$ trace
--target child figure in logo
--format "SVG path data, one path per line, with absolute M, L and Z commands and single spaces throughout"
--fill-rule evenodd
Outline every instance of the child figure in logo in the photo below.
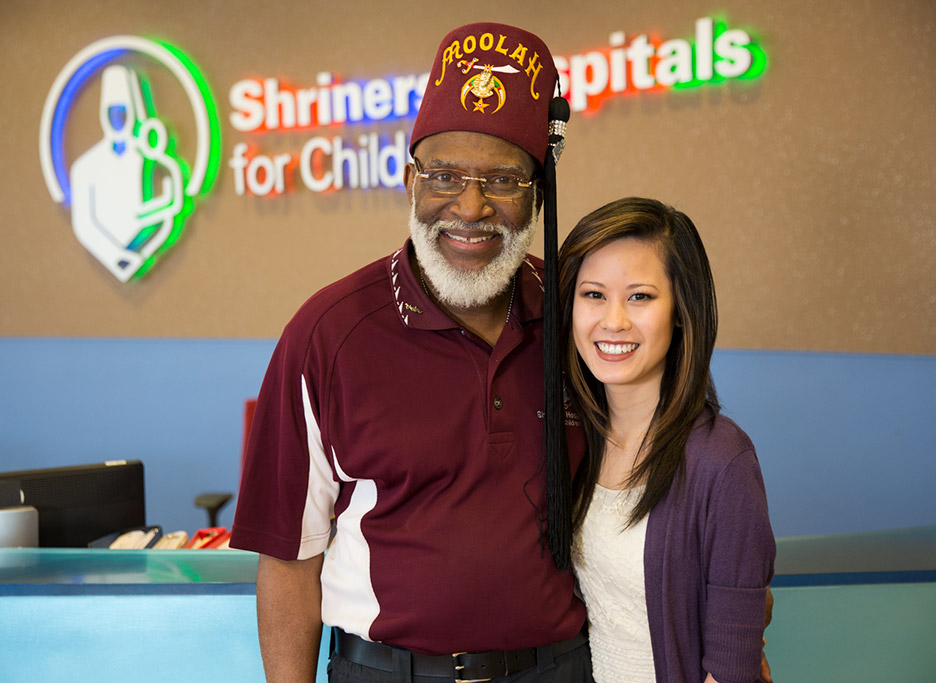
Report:
M 81 243 L 122 282 L 126 282 L 165 241 L 183 204 L 182 174 L 178 162 L 166 154 L 167 134 L 162 122 L 154 118 L 147 118 L 136 75 L 125 67 L 114 64 L 103 71 L 99 116 L 104 138 L 79 157 L 71 168 L 70 179 L 72 190 L 72 221 L 74 232 Z M 143 201 L 144 167 L 148 160 L 164 172 L 161 195 Z M 140 124 L 137 135 L 133 132 L 139 120 Z

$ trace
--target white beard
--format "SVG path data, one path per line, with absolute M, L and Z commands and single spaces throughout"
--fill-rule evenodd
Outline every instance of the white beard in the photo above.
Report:
M 419 265 L 425 277 L 432 285 L 441 304 L 457 309 L 470 309 L 487 303 L 506 290 L 513 276 L 525 257 L 534 237 L 538 214 L 534 206 L 528 224 L 520 230 L 513 230 L 504 225 L 492 224 L 474 224 L 461 221 L 437 221 L 431 225 L 417 219 L 414 202 L 412 202 L 409 223 L 410 233 Z M 501 251 L 494 259 L 479 271 L 459 269 L 448 262 L 438 247 L 438 241 L 442 230 L 475 229 L 499 233 L 502 241 Z

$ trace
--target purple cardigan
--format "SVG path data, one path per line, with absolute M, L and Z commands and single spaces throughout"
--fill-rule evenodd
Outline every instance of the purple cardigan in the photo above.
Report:
M 711 423 L 706 423 L 712 412 L 708 410 L 697 420 L 687 443 L 684 480 L 676 479 L 669 493 L 649 514 L 644 556 L 646 599 L 657 683 L 702 683 L 708 671 L 720 683 L 749 683 L 759 680 L 767 587 L 772 577 L 776 547 L 768 516 L 765 490 L 754 448 L 748 436 L 731 420 L 720 415 Z

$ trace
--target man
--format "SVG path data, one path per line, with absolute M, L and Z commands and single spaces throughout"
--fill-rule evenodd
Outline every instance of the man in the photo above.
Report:
M 556 570 L 541 530 L 545 509 L 541 460 L 543 392 L 542 265 L 527 254 L 542 199 L 536 178 L 547 152 L 547 109 L 558 79 L 551 55 L 539 37 L 500 24 L 473 24 L 454 30 L 441 43 L 414 130 L 405 184 L 411 203 L 410 240 L 399 250 L 321 291 L 306 302 L 283 332 L 259 395 L 231 544 L 261 553 L 257 582 L 260 643 L 268 680 L 313 680 L 322 622 L 334 627 L 337 641 L 330 672 L 331 681 L 589 681 L 584 605 L 574 596 L 572 574 Z M 334 542 L 328 547 L 333 514 L 337 524 Z

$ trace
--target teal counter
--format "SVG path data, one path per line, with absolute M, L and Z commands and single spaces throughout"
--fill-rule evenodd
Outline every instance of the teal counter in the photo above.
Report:
M 256 554 L 230 550 L 152 550 L 44 549 L 0 549 L 0 681 L 77 682 L 264 681 L 256 628 L 255 601 Z M 936 525 L 911 529 L 845 535 L 778 539 L 773 622 L 767 632 L 767 654 L 777 682 L 933 681 L 936 658 Z M 320 654 L 319 681 L 324 681 L 325 656 Z
M 936 525 L 906 529 L 823 536 L 782 538 L 777 540 L 776 575 L 771 587 L 775 597 L 773 621 L 766 634 L 766 651 L 776 680 L 780 683 L 795 682 L 936 681 L 936 543 Z
M 44 591 L 72 594 L 85 594 L 92 592 L 122 591 L 132 593 L 198 592 L 221 594 L 255 594 L 257 556 L 252 553 L 230 550 L 119 550 L 72 548 L 16 548 L 0 550 L 0 595 L 26 595 Z
M 26 681 L 30 683 L 107 682 L 225 681 L 230 683 L 264 681 L 257 636 L 255 604 L 257 555 L 233 550 L 157 550 L 41 549 L 0 549 L 0 681 Z

